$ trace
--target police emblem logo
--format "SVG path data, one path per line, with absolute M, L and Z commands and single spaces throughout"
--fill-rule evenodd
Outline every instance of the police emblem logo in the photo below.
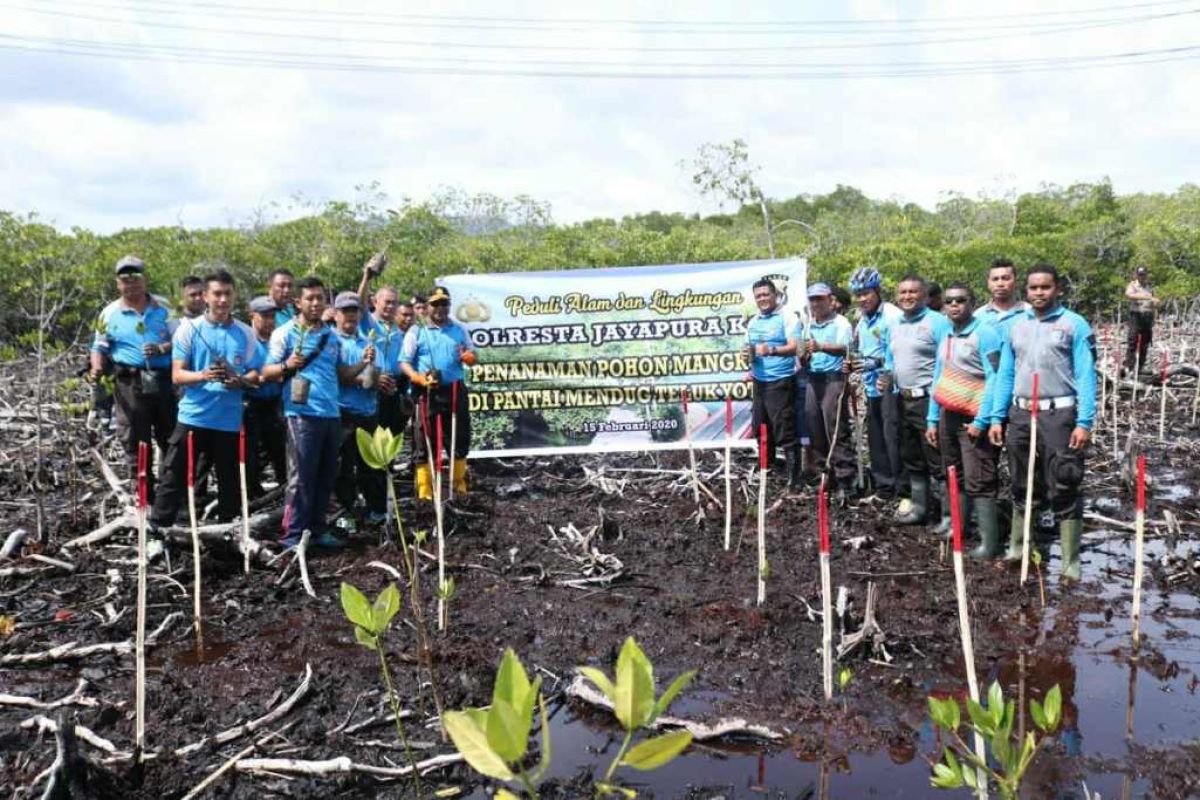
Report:
M 786 306 L 788 302 L 788 297 L 787 293 L 789 276 L 785 274 L 780 274 L 771 274 L 763 275 L 762 279 L 770 280 L 776 288 L 778 297 L 777 302 L 780 307 Z

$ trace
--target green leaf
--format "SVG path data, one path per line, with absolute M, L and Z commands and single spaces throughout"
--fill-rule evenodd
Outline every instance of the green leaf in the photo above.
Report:
M 1012 749 L 1010 741 L 1007 736 L 998 734 L 991 738 L 991 751 L 996 760 L 1003 766 L 1006 775 L 1011 772 Z
M 577 668 L 578 672 L 585 678 L 591 682 L 611 701 L 615 702 L 615 687 L 608 677 L 598 668 L 581 666 Z
M 964 784 L 973 789 L 978 788 L 976 768 L 968 763 L 965 762 L 960 765 L 960 772 Z
M 377 633 L 381 633 L 387 629 L 393 619 L 400 609 L 400 594 L 396 584 L 392 583 L 385 587 L 375 599 L 372 610 L 374 629 Z
M 1036 748 L 1036 743 L 1032 732 L 1027 732 L 1021 752 L 1017 762 L 1015 771 L 1009 777 L 1018 781 L 1033 758 Z
M 652 724 L 669 706 L 678 695 L 691 681 L 698 672 L 693 669 L 685 672 L 675 678 L 655 704 L 646 724 Z
M 1036 726 L 1041 730 L 1047 732 L 1051 730 L 1048 725 L 1046 714 L 1041 703 L 1035 699 L 1030 700 L 1030 714 Z
M 1055 684 L 1046 695 L 1044 708 L 1046 717 L 1047 726 L 1046 730 L 1051 731 L 1056 730 L 1061 722 L 1062 696 L 1060 685 Z
M 1003 719 L 1004 705 L 1003 693 L 998 681 L 993 681 L 988 691 L 988 696 L 987 707 L 996 727 L 999 727 Z
M 631 800 L 637 796 L 636 791 L 623 787 L 598 781 L 595 786 L 598 791 L 604 795 L 622 795 Z
M 931 696 L 927 698 L 930 716 L 936 726 L 949 731 L 954 731 L 958 729 L 960 722 L 960 711 L 957 701 L 952 698 L 941 699 Z
M 374 470 L 383 469 L 385 465 L 382 464 L 381 460 L 375 450 L 374 440 L 368 432 L 362 428 L 358 428 L 355 435 L 359 453 L 365 463 Z
M 342 607 L 345 615 L 349 621 L 371 633 L 375 632 L 371 607 L 365 596 L 355 587 L 344 581 L 341 585 L 340 596 Z
M 378 637 L 362 628 L 356 625 L 354 629 L 356 641 L 373 651 L 377 650 L 378 644 Z
M 539 711 L 542 743 L 540 764 L 534 778 L 535 782 L 541 779 L 548 770 L 552 760 L 552 747 L 549 726 L 544 697 L 538 692 L 537 697 Z
M 523 705 L 530 687 L 530 682 L 523 667 L 515 653 L 511 648 L 507 648 L 503 654 L 494 680 L 493 695 L 493 702 L 506 701 L 515 708 Z
M 634 730 L 646 724 L 654 704 L 654 690 L 652 666 L 632 636 L 626 639 L 617 661 L 614 711 L 618 719 L 627 730 Z
M 507 700 L 494 701 L 487 714 L 486 736 L 488 745 L 505 763 L 513 763 L 521 760 L 526 751 L 531 719 L 521 719 L 518 710 Z
M 967 707 L 968 715 L 974 727 L 985 735 L 990 737 L 995 731 L 995 725 L 990 715 L 984 710 L 980 704 L 973 700 L 968 698 L 967 703 Z
M 649 771 L 660 767 L 668 763 L 680 754 L 692 742 L 692 734 L 687 731 L 674 731 L 641 742 L 627 752 L 620 764 L 642 771 Z
M 950 749 L 946 748 L 944 752 L 944 762 L 940 762 L 933 765 L 934 774 L 931 778 L 931 785 L 937 788 L 948 789 L 956 789 L 962 786 L 962 778 L 960 766 Z
M 390 430 L 382 426 L 377 426 L 373 434 L 374 451 L 381 464 L 381 468 L 387 467 L 390 462 L 385 461 L 387 453 L 390 449 L 391 435 Z
M 404 438 L 402 434 L 393 436 L 388 452 L 385 454 L 389 464 L 393 463 L 399 455 L 403 448 L 404 444 Z
M 498 754 L 494 752 L 488 744 L 488 738 L 476 715 L 468 712 L 451 712 L 444 713 L 442 720 L 445 728 L 456 748 L 470 766 L 482 775 L 504 781 L 514 779 L 514 775 Z
M 496 800 L 520 800 L 518 796 L 514 794 L 506 788 L 501 787 L 496 790 L 495 796 Z
M 839 691 L 844 691 L 845 687 L 849 684 L 852 678 L 853 674 L 852 670 L 848 666 L 844 666 L 838 671 L 838 676 Z

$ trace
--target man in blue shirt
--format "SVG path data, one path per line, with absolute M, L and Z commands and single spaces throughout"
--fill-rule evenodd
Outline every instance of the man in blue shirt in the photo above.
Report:
M 276 312 L 275 321 L 277 326 L 281 326 L 290 321 L 296 316 L 296 308 L 293 301 L 294 276 L 288 269 L 278 268 L 271 272 L 268 278 L 268 295 L 276 305 Z
M 949 285 L 944 292 L 944 309 L 954 328 L 938 351 L 934 375 L 933 394 L 928 407 L 926 436 L 930 444 L 940 450 L 944 468 L 954 467 L 962 477 L 962 490 L 959 494 L 959 509 L 964 531 L 971 517 L 970 510 L 973 505 L 982 544 L 970 553 L 974 559 L 991 558 L 999 555 L 998 509 L 999 485 L 999 449 L 988 440 L 992 406 L 1000 357 L 1001 335 L 994 327 L 973 316 L 975 295 L 967 285 L 955 282 Z
M 859 305 L 860 317 L 856 327 L 856 334 L 860 359 L 851 367 L 863 370 L 863 389 L 867 399 L 867 436 L 873 487 L 877 496 L 886 502 L 900 498 L 905 481 L 900 454 L 900 397 L 897 391 L 880 392 L 879 381 L 886 359 L 886 342 L 903 314 L 898 307 L 881 299 L 881 276 L 874 267 L 862 267 L 851 276 L 850 286 Z
M 263 495 L 262 479 L 265 463 L 271 465 L 276 482 L 282 486 L 286 481 L 286 428 L 283 417 L 281 383 L 270 381 L 247 391 L 243 419 L 246 432 L 247 448 L 246 452 L 248 492 L 252 499 Z M 256 338 L 256 356 L 262 364 L 266 363 L 269 340 L 276 327 L 277 306 L 270 296 L 255 297 L 249 304 L 250 324 Z
M 339 547 L 343 544 L 326 529 L 326 513 L 336 477 L 341 436 L 339 399 L 340 341 L 334 331 L 322 322 L 325 310 L 325 285 L 315 275 L 300 280 L 296 317 L 276 329 L 271 336 L 264 375 L 267 380 L 283 380 L 283 405 L 288 434 L 288 485 L 285 509 L 285 534 L 281 543 L 286 547 L 295 547 L 305 530 L 312 531 L 316 546 Z
M 466 458 L 470 450 L 471 432 L 465 370 L 477 361 L 473 346 L 465 329 L 450 318 L 450 295 L 445 288 L 437 286 L 429 296 L 429 317 L 425 324 L 410 327 L 402 344 L 400 368 L 412 384 L 417 408 L 417 421 L 414 427 L 414 452 L 416 465 L 416 487 L 418 499 L 433 499 L 433 475 L 430 466 L 432 448 L 436 448 L 437 420 L 442 419 L 444 449 L 450 448 L 452 418 L 457 420 L 452 476 L 455 495 L 467 495 Z M 422 414 L 421 401 L 426 405 Z
M 340 345 L 339 363 L 340 373 L 339 407 L 341 412 L 342 440 L 338 475 L 335 485 L 335 495 L 345 511 L 353 511 L 360 492 L 365 504 L 367 522 L 376 525 L 386 520 L 386 472 L 370 468 L 362 458 L 357 445 L 357 431 L 360 427 L 372 435 L 379 424 L 378 409 L 378 393 L 395 391 L 395 383 L 383 370 L 382 354 L 378 351 L 374 330 L 364 337 L 359 331 L 360 311 L 358 294 L 343 291 L 335 299 L 335 323 Z
M 1002 337 L 1006 336 L 1013 323 L 1029 306 L 1017 297 L 1017 277 L 1015 265 L 1011 259 L 1003 256 L 996 256 L 992 261 L 987 273 L 987 286 L 991 299 L 988 304 L 978 308 L 973 314 L 976 318 L 995 327 Z
M 856 471 L 849 429 L 851 425 L 846 377 L 842 369 L 852 336 L 851 324 L 842 315 L 834 313 L 832 291 L 826 283 L 816 283 L 808 288 L 807 297 L 813 319 L 806 332 L 798 328 L 792 336 L 799 341 L 800 360 L 807 370 L 808 378 L 806 394 L 804 401 L 807 426 L 823 474 L 832 466 L 830 487 L 839 505 L 844 505 L 848 493 L 853 493 Z
M 171 384 L 171 340 L 168 308 L 147 292 L 144 261 L 132 255 L 121 258 L 116 265 L 116 277 L 120 298 L 107 305 L 99 314 L 90 355 L 90 378 L 98 381 L 111 362 L 114 379 L 114 395 L 123 447 L 136 493 L 136 471 L 138 444 L 155 442 L 160 450 L 166 450 L 175 422 L 176 401 Z M 154 447 L 150 447 L 150 462 L 147 469 L 148 497 L 152 503 L 155 495 L 153 464 Z
M 409 380 L 400 369 L 400 353 L 406 333 L 413 323 L 415 314 L 411 303 L 401 301 L 397 290 L 390 286 L 382 286 L 374 294 L 372 311 L 370 292 L 370 281 L 380 275 L 387 262 L 386 258 L 378 253 L 370 259 L 364 267 L 358 293 L 361 309 L 359 327 L 364 336 L 375 330 L 375 342 L 383 363 L 383 371 L 393 379 L 396 388 L 392 391 L 379 393 L 379 423 L 396 435 L 403 434 L 412 414 Z
M 926 422 L 937 350 L 951 330 L 951 324 L 943 315 L 926 307 L 926 281 L 921 277 L 912 273 L 901 280 L 897 289 L 897 303 L 903 314 L 889 337 L 885 359 L 885 370 L 878 387 L 882 393 L 897 388 L 901 399 L 901 458 L 909 477 L 911 489 L 911 506 L 896 515 L 896 524 L 922 524 L 931 508 L 931 482 L 944 480 L 940 454 L 925 438 Z M 948 509 L 947 505 L 943 510 L 943 523 L 939 528 L 943 533 L 949 526 Z
M 1031 307 L 1015 321 L 1002 345 L 995 409 L 1002 409 L 995 415 L 988 435 L 997 447 L 1007 438 L 1014 508 L 1007 560 L 1019 560 L 1022 554 L 1024 505 L 1030 440 L 1034 379 L 1037 375 L 1038 431 L 1034 478 L 1043 482 L 1058 524 L 1062 553 L 1062 577 L 1078 581 L 1081 573 L 1082 498 L 1080 489 L 1084 473 L 1084 456 L 1096 415 L 1095 338 L 1085 319 L 1060 305 L 1058 270 L 1049 264 L 1035 264 L 1026 275 L 1026 294 Z
M 796 447 L 794 426 L 796 399 L 795 373 L 797 350 L 796 339 L 788 332 L 788 324 L 778 306 L 778 294 L 774 283 L 769 278 L 761 278 L 752 285 L 753 297 L 759 313 L 748 322 L 745 352 L 751 368 L 746 380 L 753 380 L 752 421 L 754 435 L 757 441 L 761 424 L 767 426 L 767 465 L 773 464 L 777 450 L 782 450 L 786 459 L 788 488 L 796 488 L 800 483 L 800 459 Z
M 242 422 L 243 389 L 259 384 L 260 363 L 253 331 L 247 325 L 232 318 L 235 280 L 226 269 L 217 269 L 204 277 L 206 313 L 177 329 L 172 346 L 172 378 L 175 385 L 182 388 L 177 421 L 159 476 L 160 486 L 150 517 L 150 525 L 157 529 L 173 525 L 185 495 L 188 466 L 188 435 L 193 437 L 195 456 L 204 455 L 216 475 L 218 484 L 217 518 L 225 522 L 239 515 L 238 440 Z

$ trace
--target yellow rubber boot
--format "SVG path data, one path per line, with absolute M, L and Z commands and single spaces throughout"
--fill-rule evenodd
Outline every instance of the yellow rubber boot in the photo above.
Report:
M 426 464 L 417 466 L 415 476 L 416 491 L 418 500 L 433 501 L 433 481 L 431 468 Z
M 465 459 L 456 459 L 453 465 L 453 484 L 455 495 L 466 495 L 469 491 L 466 473 L 467 473 L 467 463 Z

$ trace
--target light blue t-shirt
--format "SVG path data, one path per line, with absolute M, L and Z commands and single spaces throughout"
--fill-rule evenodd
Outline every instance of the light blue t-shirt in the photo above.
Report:
M 746 330 L 746 342 L 752 346 L 763 344 L 782 347 L 788 344 L 787 323 L 781 311 L 777 309 L 767 314 L 759 313 L 749 320 Z M 756 353 L 751 356 L 751 370 L 756 381 L 770 382 L 792 377 L 796 370 L 796 355 L 760 355 Z
M 431 321 L 424 326 L 415 325 L 409 329 L 404 338 L 401 355 L 401 360 L 409 364 L 419 373 L 423 373 L 436 368 L 441 373 L 441 383 L 445 385 L 464 380 L 466 375 L 459 354 L 459 346 L 469 351 L 474 349 L 465 328 L 452 320 L 448 320 L 443 326 L 437 327 Z
M 206 317 L 192 319 L 177 329 L 172 346 L 172 360 L 187 370 L 200 372 L 212 365 L 217 358 L 224 359 L 229 371 L 242 375 L 261 368 L 262 361 L 256 347 L 256 338 L 251 327 L 239 321 L 232 320 L 224 325 L 215 324 Z M 238 432 L 242 423 L 243 389 L 229 389 L 215 380 L 184 386 L 178 409 L 178 421 L 189 426 L 228 432 Z
M 128 305 L 120 298 L 107 305 L 99 314 L 96 332 L 91 349 L 108 355 L 115 364 L 135 368 L 170 369 L 172 357 L 168 354 L 154 355 L 147 363 L 141 348 L 146 344 L 161 345 L 171 340 L 171 327 L 169 323 L 169 311 L 166 305 L 150 297 L 144 312 L 140 313 Z
M 978 308 L 974 313 L 975 318 L 996 328 L 1002 338 L 1007 338 L 1013 324 L 1029 307 L 1024 301 L 1018 301 L 1014 306 L 1006 311 L 1001 311 L 990 304 Z
M 401 353 L 406 333 L 393 323 L 386 323 L 376 319 L 370 311 L 364 311 L 360 316 L 359 331 L 366 338 L 371 330 L 375 331 L 375 345 L 381 360 L 382 368 L 390 375 L 397 376 L 401 374 L 399 365 L 401 358 Z
M 852 329 L 848 320 L 840 314 L 836 314 L 824 322 L 811 321 L 807 334 L 809 338 L 820 344 L 837 344 L 848 348 L 852 337 Z M 845 355 L 837 355 L 821 352 L 815 352 L 808 363 L 807 369 L 810 374 L 840 373 Z M 803 338 L 803 325 L 798 321 L 793 329 L 792 337 L 798 340 Z
M 282 387 L 284 414 L 289 417 L 306 416 L 326 418 L 340 418 L 337 367 L 340 341 L 336 333 L 330 327 L 320 326 L 313 329 L 302 329 L 297 318 L 276 329 L 269 340 L 267 364 L 282 364 L 299 347 L 300 355 L 307 357 L 311 354 L 320 352 L 297 374 L 310 382 L 308 401 L 303 406 L 292 403 L 291 387 L 294 377 L 287 378 Z
M 897 306 L 886 302 L 882 302 L 873 315 L 862 315 L 857 324 L 856 329 L 859 350 L 864 361 L 863 384 L 866 395 L 873 398 L 882 396 L 877 387 L 878 378 L 886 362 L 886 348 L 891 332 L 904 314 Z
M 361 385 L 361 374 L 350 384 L 341 383 L 339 391 L 339 406 L 342 411 L 359 416 L 373 416 L 377 413 L 378 405 L 377 388 L 367 389 Z M 359 363 L 369 342 L 367 338 L 356 333 L 349 335 L 337 332 L 340 343 L 339 365 L 354 366 Z M 383 360 L 378 341 L 375 341 L 376 353 L 374 361 L 376 367 L 383 368 Z
M 253 389 L 247 390 L 248 397 L 260 400 L 267 400 L 279 397 L 282 391 L 282 384 L 276 381 L 265 382 Z M 256 357 L 259 361 L 260 366 L 267 363 L 267 359 L 269 342 L 256 339 Z

